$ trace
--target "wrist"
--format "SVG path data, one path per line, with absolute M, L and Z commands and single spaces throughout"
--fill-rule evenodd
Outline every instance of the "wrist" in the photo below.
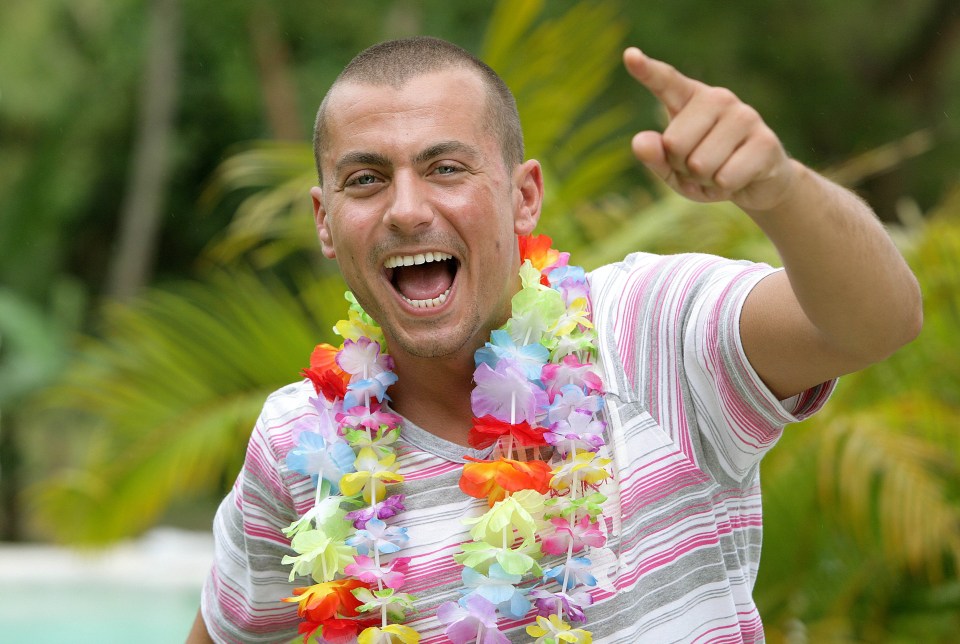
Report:
M 793 159 L 788 159 L 784 165 L 784 170 L 779 178 L 780 186 L 775 195 L 768 198 L 762 206 L 741 206 L 744 211 L 759 223 L 777 217 L 804 210 L 804 202 L 814 196 L 818 190 L 816 174 L 802 163 Z

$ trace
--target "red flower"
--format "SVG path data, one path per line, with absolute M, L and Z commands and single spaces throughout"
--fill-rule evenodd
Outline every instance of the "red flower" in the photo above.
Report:
M 509 435 L 519 447 L 539 447 L 547 444 L 544 438 L 542 428 L 532 428 L 526 420 L 512 425 L 508 422 L 499 420 L 492 416 L 486 415 L 480 418 L 474 418 L 474 424 L 468 435 L 468 444 L 476 449 L 483 449 L 490 446 L 502 436 Z
M 302 375 L 311 380 L 317 393 L 323 395 L 327 400 L 332 401 L 344 397 L 350 378 L 349 374 L 343 371 L 336 362 L 336 355 L 340 350 L 328 344 L 323 343 L 317 345 L 311 355 L 309 368 L 302 370 Z
M 544 495 L 548 490 L 551 473 L 550 466 L 545 462 L 537 460 L 525 462 L 502 458 L 495 461 L 486 461 L 465 457 L 469 462 L 465 464 L 459 483 L 460 489 L 465 493 L 476 498 L 487 498 L 490 506 L 505 498 L 507 492 L 515 492 L 526 489 L 532 489 Z
M 365 628 L 378 624 L 378 620 L 362 620 L 331 618 L 321 622 L 305 621 L 300 624 L 298 632 L 304 635 L 304 643 L 306 644 L 315 633 L 319 637 L 323 637 L 322 641 L 331 644 L 349 644 L 356 641 L 357 634 Z M 317 629 L 322 629 L 320 633 L 316 633 Z

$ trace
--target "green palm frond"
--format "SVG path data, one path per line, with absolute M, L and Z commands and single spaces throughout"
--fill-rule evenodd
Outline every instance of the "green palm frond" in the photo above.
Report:
M 274 141 L 259 141 L 251 144 L 227 158 L 216 170 L 203 199 L 207 203 L 221 201 L 228 193 L 253 191 L 239 206 L 228 228 L 207 248 L 206 257 L 217 264 L 228 264 L 246 255 L 255 266 L 267 267 L 292 254 L 303 252 L 314 253 L 318 245 L 312 217 L 309 191 L 316 181 L 312 148 L 306 143 Z
M 544 3 L 529 1 L 518 3 L 500 1 L 492 15 L 481 57 L 501 75 L 515 94 L 524 129 L 527 156 L 542 161 L 547 188 L 543 227 L 563 247 L 577 247 L 582 244 L 582 231 L 576 226 L 577 220 L 565 216 L 576 206 L 598 197 L 615 188 L 625 169 L 634 166 L 627 130 L 632 117 L 632 111 L 624 104 L 605 104 L 601 100 L 616 71 L 621 68 L 621 52 L 626 29 L 618 17 L 616 3 L 577 3 L 557 18 L 536 22 Z
M 37 495 L 43 521 L 58 538 L 75 542 L 104 542 L 135 533 L 152 523 L 177 495 L 215 487 L 235 476 L 251 426 L 267 394 L 297 377 L 315 343 L 331 337 L 330 328 L 339 316 L 340 308 L 306 310 L 295 295 L 280 283 L 240 270 L 214 275 L 208 282 L 190 282 L 173 289 L 151 291 L 132 305 L 116 305 L 108 310 L 104 340 L 90 339 L 81 346 L 62 382 L 43 394 L 52 409 L 71 420 L 70 430 L 84 432 L 85 452 L 81 465 L 42 483 Z M 344 288 L 337 278 L 313 281 L 314 297 L 327 304 L 339 300 Z
M 897 400 L 878 406 L 867 412 L 845 415 L 824 426 L 820 443 L 819 474 L 818 478 L 823 506 L 827 511 L 835 511 L 864 548 L 879 546 L 889 566 L 938 582 L 942 580 L 944 555 L 960 562 L 960 506 L 951 497 L 950 482 L 958 476 L 956 462 L 938 443 L 928 440 L 918 426 L 930 420 L 922 413 L 929 410 L 934 418 L 942 416 L 929 409 L 934 401 L 911 401 Z
M 628 253 L 640 250 L 662 254 L 686 252 L 703 252 L 727 257 L 779 264 L 779 259 L 773 246 L 754 223 L 738 208 L 730 203 L 703 204 L 692 202 L 670 191 L 664 191 L 653 202 L 643 195 L 622 199 L 609 199 L 593 204 L 583 206 L 575 212 L 578 218 L 599 222 L 596 241 L 578 255 L 578 259 L 584 266 L 593 267 L 620 260 Z

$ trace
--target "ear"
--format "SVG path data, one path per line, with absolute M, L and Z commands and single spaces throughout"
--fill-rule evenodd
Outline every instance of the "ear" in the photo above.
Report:
M 513 179 L 516 192 L 516 203 L 514 215 L 515 234 L 520 235 L 528 235 L 533 231 L 539 220 L 543 199 L 544 192 L 542 170 L 538 161 L 531 159 L 517 166 L 515 170 Z
M 329 259 L 334 259 L 336 256 L 333 244 L 332 236 L 323 203 L 322 188 L 315 186 L 310 189 L 310 195 L 312 199 L 315 223 L 323 255 Z

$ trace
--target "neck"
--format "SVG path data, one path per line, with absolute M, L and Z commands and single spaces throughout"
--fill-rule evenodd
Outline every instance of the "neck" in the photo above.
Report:
M 475 368 L 471 351 L 468 359 L 449 360 L 393 354 L 398 381 L 390 388 L 391 406 L 395 411 L 422 428 L 443 439 L 464 446 L 468 445 L 468 433 L 472 425 L 471 394 L 473 387 L 473 374 Z

